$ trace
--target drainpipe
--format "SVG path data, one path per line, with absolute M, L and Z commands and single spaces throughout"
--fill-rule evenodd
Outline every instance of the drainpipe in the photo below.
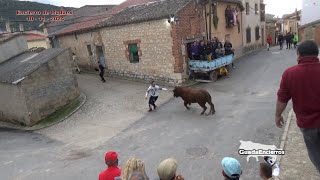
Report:
M 211 40 L 211 35 L 212 21 L 212 0 L 209 0 L 209 40 Z
M 208 27 L 207 20 L 207 16 L 206 3 L 204 7 L 205 7 L 205 17 L 206 31 L 206 37 L 208 40 Z

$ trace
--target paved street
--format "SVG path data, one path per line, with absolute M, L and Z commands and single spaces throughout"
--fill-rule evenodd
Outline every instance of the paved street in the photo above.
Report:
M 170 91 L 161 92 L 159 100 L 162 105 L 155 112 L 147 113 L 147 102 L 143 99 L 147 84 L 120 80 L 109 80 L 104 84 L 100 82 L 97 76 L 91 75 L 82 75 L 78 77 L 80 86 L 87 95 L 88 99 L 84 106 L 67 120 L 52 127 L 33 132 L 22 132 L 4 129 L 0 130 L 0 173 L 3 180 L 19 179 L 28 180 L 37 180 L 76 179 L 80 180 L 97 179 L 98 173 L 105 168 L 103 160 L 105 152 L 111 149 L 118 152 L 121 166 L 129 157 L 136 156 L 145 161 L 148 175 L 152 179 L 156 177 L 156 169 L 160 161 L 168 157 L 173 157 L 177 159 L 179 164 L 178 171 L 188 180 L 203 180 L 222 179 L 220 161 L 225 156 L 232 156 L 238 159 L 243 167 L 243 179 L 259 179 L 258 164 L 253 157 L 248 164 L 245 156 L 238 156 L 239 140 L 279 146 L 282 133 L 274 124 L 274 116 L 276 93 L 281 75 L 286 67 L 296 64 L 296 55 L 295 50 L 285 50 L 280 52 L 277 46 L 269 51 L 257 52 L 242 58 L 235 63 L 236 69 L 231 71 L 231 78 L 222 78 L 213 84 L 199 84 L 198 86 L 206 89 L 211 93 L 216 109 L 216 115 L 207 117 L 200 116 L 201 109 L 197 104 L 193 104 L 190 111 L 186 110 L 181 99 L 174 99 Z

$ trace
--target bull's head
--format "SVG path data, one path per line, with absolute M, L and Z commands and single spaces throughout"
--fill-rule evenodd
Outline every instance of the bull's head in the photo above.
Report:
M 173 91 L 173 96 L 177 98 L 180 97 L 179 88 L 180 87 L 175 87 Z

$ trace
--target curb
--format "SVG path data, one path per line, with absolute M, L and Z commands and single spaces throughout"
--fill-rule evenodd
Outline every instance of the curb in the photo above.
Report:
M 45 125 L 41 127 L 36 128 L 28 127 L 23 127 L 16 125 L 3 122 L 4 123 L 0 124 L 0 127 L 5 128 L 16 130 L 31 131 L 39 130 L 50 127 L 59 123 L 63 121 L 72 115 L 80 109 L 84 104 L 87 100 L 87 95 L 86 97 L 85 93 L 81 92 L 79 97 L 77 98 L 81 98 L 81 95 L 83 99 L 78 107 L 71 112 L 67 115 L 59 120 L 47 125 Z
M 282 135 L 281 141 L 279 149 L 283 150 L 285 146 L 285 144 L 287 137 L 288 132 L 291 122 L 291 121 L 293 118 L 293 113 L 294 115 L 293 109 L 291 109 L 288 115 L 284 130 L 283 134 Z M 281 156 L 277 156 L 277 160 L 276 160 L 279 166 L 280 166 L 281 161 L 281 157 L 283 156 L 279 155 Z

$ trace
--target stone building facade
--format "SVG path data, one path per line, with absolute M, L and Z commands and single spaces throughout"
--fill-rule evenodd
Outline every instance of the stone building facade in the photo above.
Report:
M 48 49 L 39 53 L 37 52 L 25 52 L 14 57 L 0 64 L 0 100 L 0 121 L 8 122 L 22 125 L 31 126 L 39 122 L 49 115 L 67 104 L 76 98 L 80 95 L 76 78 L 73 73 L 71 55 L 69 49 Z
M 294 33 L 298 33 L 298 29 L 301 24 L 300 20 L 301 18 L 301 11 L 297 11 L 293 13 L 288 15 L 283 16 L 283 33 L 287 33 L 291 32 Z
M 315 40 L 320 48 L 320 20 L 318 20 L 313 22 L 312 22 L 299 27 L 299 39 L 300 41 L 307 40 Z
M 242 0 L 243 4 L 245 7 L 245 12 L 243 12 L 243 21 L 242 26 L 243 40 L 243 44 L 244 48 L 249 50 L 257 48 L 266 44 L 266 39 L 265 24 L 264 19 L 265 21 L 265 5 L 263 0 Z
M 101 47 L 103 46 L 100 34 L 101 33 L 96 31 L 92 31 L 90 32 L 80 33 L 68 35 L 61 36 L 59 37 L 59 41 L 60 47 L 65 48 L 70 48 L 71 51 L 76 54 L 77 58 L 77 61 L 80 68 L 81 69 L 89 71 L 93 71 L 93 70 L 97 65 L 98 56 L 97 51 L 97 47 Z
M 104 48 L 106 62 L 109 74 L 147 80 L 153 79 L 157 81 L 169 82 L 170 83 L 179 84 L 187 79 L 187 62 L 188 58 L 187 49 L 187 45 L 190 40 L 202 37 L 204 30 L 202 24 L 203 20 L 201 14 L 197 12 L 201 10 L 194 1 L 183 0 L 179 2 L 171 0 L 156 2 L 150 4 L 146 4 L 126 9 L 111 18 L 100 31 Z M 130 62 L 129 51 L 129 46 L 134 43 L 138 49 L 139 62 Z M 157 10 L 173 6 L 172 13 L 168 13 L 156 18 L 153 16 L 158 16 Z M 170 14 L 174 14 L 177 20 L 173 23 L 168 22 Z M 123 22 L 123 20 L 130 16 L 134 20 L 130 22 Z
M 208 31 L 212 30 L 211 31 L 211 38 L 216 37 L 218 37 L 221 42 L 225 42 L 227 40 L 231 42 L 235 51 L 235 56 L 240 56 L 242 53 L 243 36 L 242 29 L 242 15 L 244 8 L 241 2 L 242 1 L 230 1 L 226 0 L 228 1 L 217 1 L 212 5 L 211 22 L 216 20 L 213 19 L 218 18 L 216 28 L 214 23 L 210 23 L 210 18 L 208 14 L 210 11 L 210 3 L 206 4 L 206 9 L 203 15 L 207 20 L 206 22 Z M 230 9 L 235 9 L 237 14 L 236 16 L 237 18 L 236 26 L 234 23 L 232 26 L 227 26 L 227 22 L 226 15 L 225 15 L 227 7 L 230 7 Z M 207 15 L 205 14 L 207 11 Z

